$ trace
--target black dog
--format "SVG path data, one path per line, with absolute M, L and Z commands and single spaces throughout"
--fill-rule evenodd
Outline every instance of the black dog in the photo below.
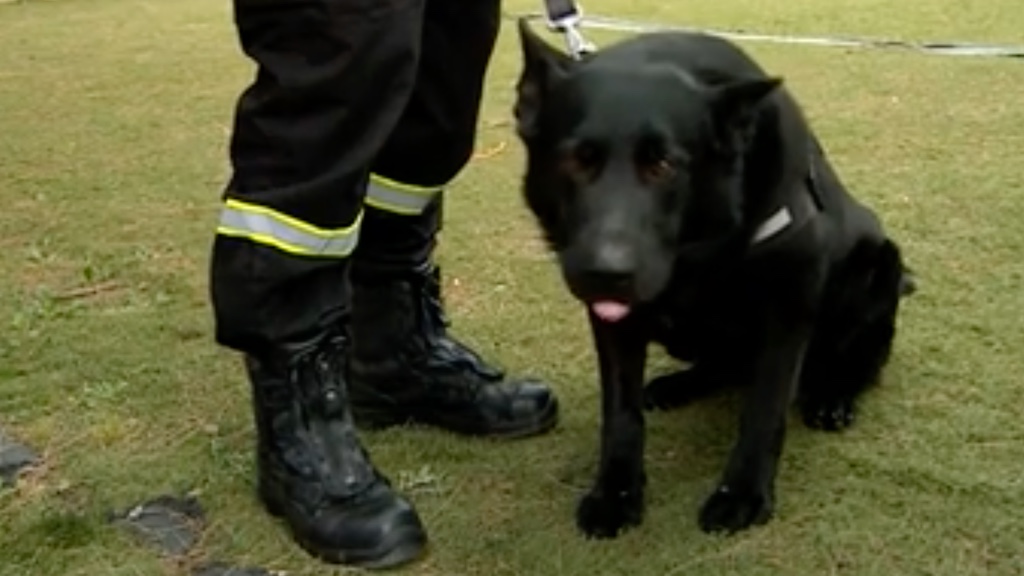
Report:
M 594 486 L 579 504 L 577 522 L 588 536 L 611 537 L 643 520 L 645 408 L 678 406 L 726 384 L 749 386 L 736 441 L 718 486 L 703 506 L 698 519 L 703 530 L 732 532 L 765 522 L 772 516 L 776 470 L 785 435 L 788 408 L 796 400 L 808 426 L 836 431 L 851 424 L 857 396 L 877 380 L 889 357 L 900 298 L 913 291 L 913 278 L 874 214 L 850 196 L 832 168 L 801 111 L 778 77 L 769 76 L 736 45 L 714 36 L 686 33 L 652 33 L 626 40 L 577 61 L 548 46 L 520 20 L 519 30 L 524 59 L 515 108 L 518 132 L 527 152 L 523 194 L 558 261 L 567 287 L 587 308 L 598 357 L 603 407 L 600 464 Z M 655 341 L 693 368 L 644 383 L 647 345 Z

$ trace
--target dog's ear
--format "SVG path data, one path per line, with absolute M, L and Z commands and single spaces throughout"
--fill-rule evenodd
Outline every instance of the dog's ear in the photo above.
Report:
M 726 133 L 746 133 L 754 119 L 754 112 L 757 106 L 774 92 L 784 82 L 780 76 L 747 80 L 737 80 L 712 88 L 710 96 L 710 103 L 715 124 Z
M 565 73 L 572 62 L 571 57 L 557 50 L 540 38 L 529 26 L 526 18 L 518 18 L 519 37 L 523 60 L 523 67 L 517 83 L 517 99 L 514 106 L 514 113 L 517 123 L 517 129 L 520 136 L 527 139 L 535 135 L 538 127 L 538 119 L 546 94 L 552 83 Z

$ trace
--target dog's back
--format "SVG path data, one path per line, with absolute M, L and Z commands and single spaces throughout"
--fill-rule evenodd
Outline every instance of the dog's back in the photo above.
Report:
M 731 80 L 766 77 L 766 72 L 748 55 L 734 44 L 722 38 L 702 33 L 674 32 L 658 32 L 635 37 L 609 47 L 601 53 L 604 64 L 631 66 L 655 63 L 669 64 L 692 75 L 699 81 L 710 84 L 718 84 Z

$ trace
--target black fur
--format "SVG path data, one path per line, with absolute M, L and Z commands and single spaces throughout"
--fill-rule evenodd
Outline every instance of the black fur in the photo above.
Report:
M 642 520 L 644 505 L 644 410 L 678 406 L 727 385 L 744 385 L 748 390 L 739 425 L 739 435 L 717 486 L 699 513 L 703 530 L 732 532 L 765 522 L 772 516 L 777 463 L 784 443 L 786 414 L 795 399 L 809 427 L 838 431 L 854 421 L 856 397 L 877 380 L 890 354 L 900 298 L 915 288 L 895 243 L 888 238 L 875 215 L 847 193 L 782 79 L 770 76 L 734 44 L 716 37 L 685 32 L 638 35 L 576 62 L 542 41 L 521 20 L 520 37 L 524 59 L 515 108 L 518 132 L 528 152 L 523 194 L 557 260 L 569 291 L 586 305 L 598 356 L 603 408 L 600 466 L 593 487 L 578 505 L 577 524 L 588 536 L 611 537 Z M 807 194 L 818 210 L 763 242 L 751 242 L 757 228 L 782 206 L 795 206 Z M 693 368 L 645 382 L 646 351 L 653 341 Z M 593 305 L 601 301 L 630 307 L 624 319 L 602 319 Z

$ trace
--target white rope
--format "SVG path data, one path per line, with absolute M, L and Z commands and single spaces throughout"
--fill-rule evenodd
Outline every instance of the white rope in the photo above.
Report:
M 948 56 L 1024 58 L 1024 46 L 999 45 L 968 42 L 913 42 L 889 39 L 833 36 L 802 36 L 763 34 L 737 30 L 705 29 L 669 24 L 644 22 L 620 18 L 586 15 L 579 22 L 580 28 L 600 29 L 624 32 L 642 33 L 662 31 L 684 31 L 705 33 L 734 40 L 841 47 L 873 48 L 880 49 L 901 49 Z M 521 14 L 505 14 L 506 18 L 514 20 L 523 17 L 542 20 L 546 17 L 541 13 L 530 12 Z

